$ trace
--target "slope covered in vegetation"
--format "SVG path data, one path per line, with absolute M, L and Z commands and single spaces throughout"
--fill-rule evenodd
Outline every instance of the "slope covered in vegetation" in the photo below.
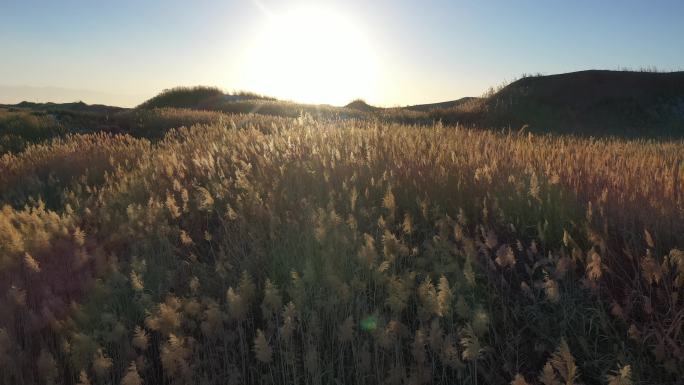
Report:
M 438 125 L 410 126 L 369 121 L 220 115 L 198 115 L 207 124 L 170 131 L 162 141 L 104 134 L 73 135 L 0 157 L 0 309 L 0 383 L 127 384 L 248 384 L 505 383 L 528 384 L 631 383 L 671 383 L 684 376 L 684 336 L 680 332 L 684 318 L 684 145 L 679 142 L 603 140 L 501 133 Z
M 560 131 L 582 134 L 599 134 L 606 133 L 618 135 L 647 136 L 681 135 L 684 130 L 684 72 L 661 73 L 656 72 L 608 71 L 591 70 L 557 75 L 525 77 L 505 87 L 490 98 L 486 110 L 496 124 L 528 124 L 539 130 Z
M 523 127 L 537 133 L 559 133 L 586 136 L 614 136 L 638 138 L 684 138 L 684 72 L 648 72 L 592 70 L 545 76 L 541 75 L 525 76 L 496 90 L 490 89 L 482 98 L 465 98 L 450 102 L 437 103 L 382 110 L 383 118 L 406 123 L 440 121 L 446 124 L 460 124 L 490 128 L 509 128 L 517 130 Z
M 24 102 L 13 106 L 0 106 L 0 152 L 19 151 L 27 145 L 74 133 L 102 132 L 125 133 L 138 137 L 159 139 L 170 129 L 195 122 L 208 123 L 224 119 L 226 114 L 254 114 L 296 118 L 305 115 L 325 120 L 374 120 L 382 123 L 429 124 L 461 125 L 492 129 L 524 129 L 537 133 L 559 133 L 586 136 L 608 136 L 667 139 L 684 137 L 684 72 L 662 73 L 618 71 L 583 71 L 574 73 L 545 76 L 527 76 L 478 98 L 469 97 L 447 102 L 392 108 L 374 107 L 361 100 L 356 100 L 343 107 L 294 103 L 246 92 L 227 94 L 215 87 L 176 87 L 162 92 L 134 109 L 129 109 L 80 103 L 42 104 Z
M 218 100 L 222 99 L 225 95 L 219 88 L 212 87 L 195 86 L 197 87 L 178 87 L 162 91 L 162 92 L 138 106 L 145 109 L 158 108 L 199 108 L 200 105 L 214 103 Z

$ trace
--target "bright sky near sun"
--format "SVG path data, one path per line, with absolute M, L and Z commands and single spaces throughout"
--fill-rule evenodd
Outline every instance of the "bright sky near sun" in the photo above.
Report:
M 180 85 L 213 85 L 228 90 L 247 90 L 296 101 L 342 105 L 360 96 L 372 104 L 390 106 L 443 101 L 482 94 L 486 89 L 526 73 L 559 73 L 593 68 L 606 69 L 656 67 L 662 70 L 684 70 L 684 0 L 621 1 L 567 0 L 474 1 L 336 0 L 306 1 L 265 0 L 157 0 L 151 1 L 129 0 L 110 1 L 74 0 L 0 0 L 0 103 L 14 103 L 24 99 L 40 101 L 77 101 L 133 106 L 167 88 Z

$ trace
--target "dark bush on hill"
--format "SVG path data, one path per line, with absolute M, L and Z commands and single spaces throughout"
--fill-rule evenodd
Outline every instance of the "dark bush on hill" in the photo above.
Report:
M 204 104 L 209 104 L 223 98 L 224 94 L 220 89 L 213 87 L 198 86 L 196 87 L 178 87 L 162 91 L 161 93 L 140 105 L 139 108 L 147 109 L 168 107 L 181 108 L 197 108 Z

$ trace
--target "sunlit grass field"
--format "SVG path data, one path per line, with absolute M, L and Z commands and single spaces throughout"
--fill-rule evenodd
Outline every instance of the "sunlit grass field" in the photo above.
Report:
M 178 110 L 129 112 L 133 136 L 98 133 L 55 136 L 55 140 L 22 146 L 0 159 L 0 384 L 480 384 L 674 384 L 684 376 L 684 142 L 537 135 L 517 130 L 492 131 L 439 124 L 405 125 L 375 119 L 286 117 Z

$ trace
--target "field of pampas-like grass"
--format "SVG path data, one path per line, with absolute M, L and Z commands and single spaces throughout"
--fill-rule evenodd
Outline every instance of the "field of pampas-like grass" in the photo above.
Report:
M 682 380 L 684 368 L 684 142 L 602 139 L 469 129 L 460 126 L 394 124 L 375 121 L 194 113 L 203 124 L 171 130 L 159 141 L 108 134 L 78 134 L 26 146 L 21 152 L 4 154 L 0 163 L 0 384 L 541 384 L 669 384 Z M 176 119 L 183 111 L 171 109 L 158 119 Z

